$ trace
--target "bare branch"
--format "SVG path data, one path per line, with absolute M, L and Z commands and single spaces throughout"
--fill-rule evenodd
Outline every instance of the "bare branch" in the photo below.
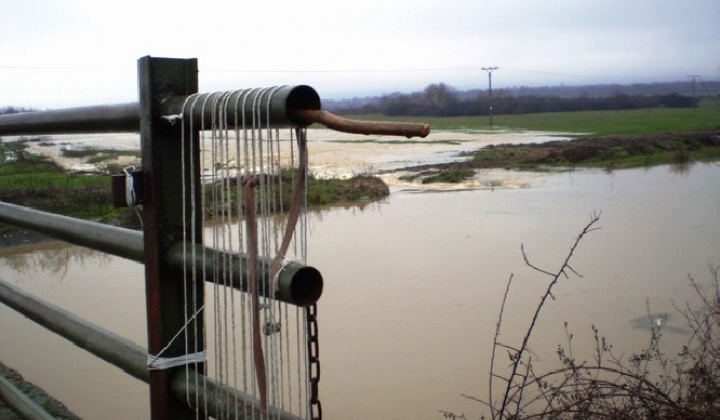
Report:
M 552 296 L 552 290 L 559 280 L 565 269 L 569 267 L 569 263 L 575 251 L 586 234 L 595 228 L 594 225 L 599 221 L 600 213 L 594 213 L 589 222 L 577 237 L 563 263 L 561 267 L 556 274 L 552 274 L 546 271 L 533 266 L 530 264 L 523 246 L 521 248 L 526 264 L 540 272 L 547 274 L 553 277 L 540 301 L 537 306 L 529 327 L 526 332 L 516 359 L 513 362 L 510 377 L 513 378 L 518 375 L 519 369 L 523 360 L 523 356 L 528 346 L 529 341 L 542 309 L 548 297 Z M 508 383 L 499 411 L 502 415 L 506 410 L 509 402 L 508 400 L 511 393 L 512 383 Z
M 493 379 L 496 375 L 494 373 L 496 348 L 499 346 L 505 348 L 512 348 L 510 347 L 499 343 L 500 329 L 506 303 L 513 277 L 512 273 L 508 279 L 500 308 L 494 336 L 490 362 L 489 388 L 488 393 L 490 402 L 493 402 L 493 387 L 494 389 Z M 495 413 L 491 409 L 491 417 L 495 420 Z M 512 349 L 514 350 L 520 352 L 516 349 Z M 508 379 L 506 382 L 510 382 Z
M 521 250 L 524 261 L 526 265 L 532 268 L 537 271 L 547 275 L 551 277 L 555 277 L 555 274 L 548 271 L 542 269 L 534 265 L 530 262 L 524 247 L 524 244 L 521 244 Z

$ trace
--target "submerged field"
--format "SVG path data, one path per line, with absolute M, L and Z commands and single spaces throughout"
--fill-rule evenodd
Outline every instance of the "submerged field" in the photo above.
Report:
M 684 164 L 695 161 L 720 161 L 720 109 L 708 102 L 697 108 L 685 109 L 654 109 L 514 115 L 499 115 L 494 117 L 495 124 L 490 128 L 487 116 L 467 117 L 444 117 L 390 118 L 379 115 L 348 116 L 356 119 L 418 121 L 429 123 L 433 131 L 479 135 L 524 131 L 561 133 L 574 141 L 553 141 L 534 144 L 494 145 L 464 152 L 469 159 L 462 161 L 401 168 L 409 179 L 422 178 L 422 182 L 458 183 L 473 175 L 478 168 L 498 168 L 542 171 L 583 167 L 599 167 L 611 169 L 673 163 Z M 26 151 L 28 142 L 0 142 L 0 200 L 11 202 L 71 216 L 111 221 L 127 224 L 133 213 L 112 208 L 109 175 L 120 171 L 120 166 L 104 165 L 105 174 L 85 174 L 69 173 L 54 161 Z M 390 190 L 377 178 L 361 172 L 351 179 L 312 179 L 309 188 L 309 205 L 319 205 L 378 200 L 388 195 Z M 90 165 L 122 155 L 137 159 L 137 151 L 102 150 L 71 151 Z M 387 147 L 400 149 L 408 145 L 421 144 L 427 140 L 383 139 L 364 138 L 357 140 L 336 140 L 340 145 L 344 142 L 374 142 Z M 447 145 L 458 141 L 444 140 Z M 52 139 L 43 138 L 38 141 L 48 142 Z

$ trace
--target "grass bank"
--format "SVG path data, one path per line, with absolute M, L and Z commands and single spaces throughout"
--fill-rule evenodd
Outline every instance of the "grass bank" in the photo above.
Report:
M 422 179 L 422 183 L 443 182 L 461 182 L 474 176 L 477 169 L 490 169 L 497 168 L 541 172 L 578 169 L 583 168 L 599 168 L 609 171 L 619 169 L 646 167 L 667 164 L 687 165 L 694 162 L 711 162 L 720 161 L 720 129 L 714 130 L 673 133 L 647 134 L 640 136 L 621 135 L 598 137 L 581 137 L 570 141 L 560 140 L 529 144 L 510 144 L 492 145 L 466 154 L 469 160 L 430 165 L 423 165 L 405 169 L 414 172 L 408 179 Z
M 580 138 L 570 141 L 554 141 L 538 144 L 489 146 L 471 153 L 471 160 L 462 164 L 474 168 L 499 168 L 540 171 L 562 168 L 601 168 L 607 170 L 641 167 L 665 164 L 687 164 L 691 162 L 720 160 L 720 130 L 703 131 L 668 134 L 656 134 L 640 136 L 615 136 Z

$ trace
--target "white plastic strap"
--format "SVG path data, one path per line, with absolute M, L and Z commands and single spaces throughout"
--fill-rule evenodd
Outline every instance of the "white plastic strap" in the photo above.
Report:
M 198 363 L 206 361 L 206 351 L 202 351 L 169 358 L 160 357 L 182 333 L 187 327 L 201 312 L 205 308 L 202 305 L 195 314 L 187 320 L 185 325 L 180 329 L 164 348 L 156 355 L 152 355 L 148 354 L 148 366 L 149 370 L 164 370 L 173 367 L 186 365 L 190 363 Z
M 161 118 L 167 121 L 172 125 L 182 120 L 182 113 L 178 114 L 164 115 L 159 118 Z
M 204 363 L 207 359 L 205 350 L 200 352 L 192 353 L 170 358 L 148 355 L 148 370 L 164 370 L 175 367 L 196 363 Z
M 126 199 L 127 205 L 131 208 L 135 206 L 137 202 L 134 187 L 134 180 L 132 175 L 131 170 L 135 170 L 135 166 L 128 166 L 123 169 L 123 171 L 126 175 Z

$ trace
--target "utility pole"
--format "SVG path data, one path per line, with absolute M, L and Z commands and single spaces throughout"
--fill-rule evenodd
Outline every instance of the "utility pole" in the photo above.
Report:
M 488 72 L 489 94 L 489 113 L 490 125 L 492 128 L 493 122 L 493 116 L 492 93 L 492 73 L 493 71 L 498 69 L 497 65 L 492 67 L 482 67 L 482 70 Z
M 698 75 L 689 75 L 686 77 L 692 78 L 692 94 L 694 101 L 696 98 L 696 78 L 697 78 L 701 77 Z

